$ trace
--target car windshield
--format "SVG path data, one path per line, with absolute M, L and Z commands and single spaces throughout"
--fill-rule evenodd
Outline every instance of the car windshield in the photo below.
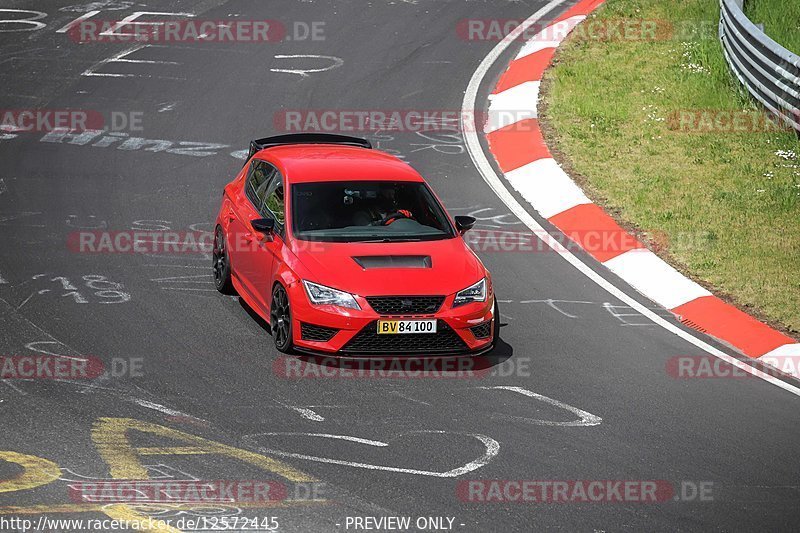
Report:
M 455 233 L 442 208 L 426 185 L 421 182 L 391 181 L 337 182 L 296 183 L 292 187 L 292 219 L 294 236 L 298 239 L 340 242 L 391 242 L 444 239 L 454 237 Z

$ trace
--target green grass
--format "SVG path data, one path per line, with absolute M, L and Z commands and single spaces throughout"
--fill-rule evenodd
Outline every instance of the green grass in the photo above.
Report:
M 765 33 L 782 46 L 796 54 L 800 54 L 800 2 L 793 0 L 745 0 L 745 14 L 755 23 L 763 23 Z
M 700 31 L 679 31 L 659 40 L 591 40 L 578 30 L 565 42 L 545 77 L 542 119 L 558 158 L 577 175 L 593 198 L 647 235 L 666 235 L 666 246 L 660 252 L 673 264 L 753 314 L 785 326 L 796 334 L 800 329 L 800 143 L 794 133 L 783 131 L 735 133 L 688 133 L 677 128 L 670 115 L 688 110 L 746 111 L 755 115 L 761 111 L 729 73 L 715 32 L 719 13 L 718 0 L 609 0 L 589 21 L 625 18 L 665 21 L 675 28 L 693 28 Z M 775 0 L 785 7 L 793 2 Z

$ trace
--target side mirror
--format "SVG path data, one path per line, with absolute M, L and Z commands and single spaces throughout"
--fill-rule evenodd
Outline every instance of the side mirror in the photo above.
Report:
M 456 216 L 455 219 L 456 227 L 460 234 L 463 235 L 475 225 L 476 221 L 475 217 L 469 216 Z
M 263 233 L 268 235 L 272 233 L 274 229 L 275 220 L 270 218 L 262 218 L 260 219 L 253 219 L 251 222 L 252 227 L 256 232 Z

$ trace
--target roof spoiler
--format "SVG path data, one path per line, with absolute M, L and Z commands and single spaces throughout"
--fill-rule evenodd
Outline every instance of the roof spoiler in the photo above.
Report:
M 371 150 L 372 146 L 368 140 L 361 138 L 337 134 L 317 133 L 299 133 L 297 134 L 288 134 L 269 137 L 251 141 L 247 160 L 250 160 L 254 154 L 263 149 L 281 145 L 306 144 L 337 144 L 361 147 Z

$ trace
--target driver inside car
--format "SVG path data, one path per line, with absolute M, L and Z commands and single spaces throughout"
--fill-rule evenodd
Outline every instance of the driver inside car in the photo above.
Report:
M 396 191 L 392 189 L 388 189 L 380 192 L 380 198 L 375 198 L 375 193 L 369 194 L 365 194 L 366 198 L 362 198 L 362 194 L 354 194 L 351 196 L 346 196 L 346 203 L 351 200 L 354 204 L 356 199 L 361 200 L 360 204 L 366 203 L 373 204 L 364 206 L 354 215 L 354 221 L 355 225 L 387 226 L 402 218 L 414 219 L 413 213 L 408 209 L 400 208 L 396 196 Z

